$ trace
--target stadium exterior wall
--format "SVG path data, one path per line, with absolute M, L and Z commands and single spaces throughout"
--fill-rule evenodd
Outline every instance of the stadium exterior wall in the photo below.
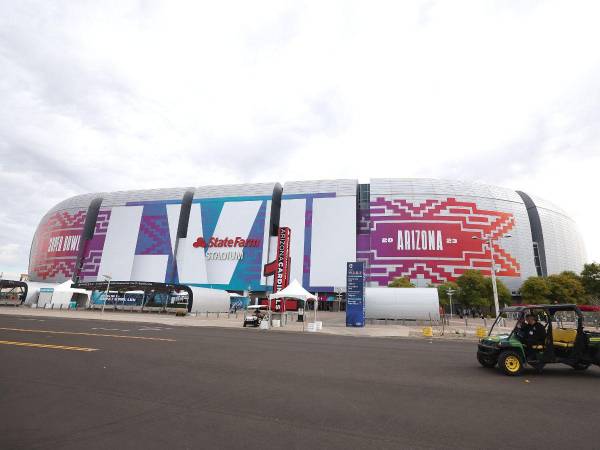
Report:
M 580 270 L 585 260 L 585 250 L 575 223 L 560 208 L 536 197 L 499 187 L 457 181 L 430 179 L 374 179 L 368 184 L 359 184 L 357 180 L 345 179 L 278 183 L 269 183 L 129 191 L 79 195 L 59 203 L 42 218 L 33 238 L 28 275 L 32 281 L 49 282 L 102 280 L 102 275 L 109 274 L 116 280 L 167 282 L 227 290 L 263 292 L 270 289 L 272 278 L 263 276 L 263 266 L 274 259 L 278 226 L 291 228 L 291 279 L 297 278 L 310 291 L 335 292 L 345 288 L 345 262 L 355 260 L 367 261 L 367 285 L 384 287 L 396 276 L 407 276 L 420 287 L 454 279 L 468 269 L 477 269 L 490 275 L 490 250 L 481 237 L 492 236 L 498 276 L 516 293 L 527 276 L 557 273 L 563 270 Z

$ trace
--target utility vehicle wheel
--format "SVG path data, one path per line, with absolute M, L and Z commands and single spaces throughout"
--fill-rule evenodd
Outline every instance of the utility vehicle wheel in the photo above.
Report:
M 520 356 L 517 352 L 508 350 L 510 351 L 504 351 L 500 356 L 498 361 L 498 365 L 506 375 L 512 376 L 516 376 L 521 374 L 523 368 L 523 364 Z
M 579 362 L 572 365 L 573 369 L 577 371 L 583 371 L 589 368 L 590 364 L 591 363 L 585 363 Z
M 494 368 L 497 362 L 495 359 L 491 358 L 487 358 L 483 356 L 478 354 L 477 357 L 478 362 L 484 367 L 487 368 Z
M 246 322 L 244 322 L 243 325 L 243 327 L 246 327 Z

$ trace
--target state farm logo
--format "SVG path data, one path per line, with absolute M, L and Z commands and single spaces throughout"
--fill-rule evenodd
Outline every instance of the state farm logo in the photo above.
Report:
M 257 239 L 244 239 L 238 236 L 239 237 L 232 238 L 226 237 L 221 239 L 216 237 L 211 237 L 208 242 L 202 237 L 198 237 L 193 244 L 193 248 L 255 248 L 261 246 L 261 240 Z

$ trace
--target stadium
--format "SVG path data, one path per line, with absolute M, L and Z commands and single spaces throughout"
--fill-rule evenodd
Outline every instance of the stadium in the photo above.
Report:
M 529 194 L 500 187 L 457 181 L 430 179 L 373 179 L 365 185 L 353 179 L 210 186 L 98 193 L 75 196 L 56 205 L 42 218 L 33 238 L 28 273 L 31 281 L 57 283 L 69 280 L 79 283 L 102 281 L 107 274 L 115 281 L 166 283 L 261 295 L 271 291 L 275 272 L 266 270 L 277 259 L 279 230 L 287 229 L 289 234 L 288 264 L 290 281 L 296 279 L 309 291 L 318 292 L 321 300 L 330 300 L 345 290 L 347 261 L 366 261 L 367 286 L 387 286 L 395 277 L 409 277 L 418 288 L 454 279 L 469 269 L 479 269 L 486 275 L 491 275 L 492 250 L 497 274 L 516 296 L 524 279 L 533 276 L 544 276 L 567 270 L 580 271 L 586 259 L 584 247 L 575 223 L 564 211 L 549 202 Z

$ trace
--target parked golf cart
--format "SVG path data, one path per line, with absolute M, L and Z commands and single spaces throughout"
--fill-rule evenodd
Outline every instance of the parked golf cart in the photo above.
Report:
M 585 370 L 592 364 L 600 366 L 600 332 L 584 330 L 584 322 L 582 313 L 576 305 L 568 304 L 560 305 L 532 305 L 508 307 L 503 309 L 491 328 L 487 337 L 481 339 L 478 345 L 477 358 L 480 364 L 485 367 L 490 368 L 497 366 L 507 375 L 515 376 L 520 374 L 526 364 L 539 372 L 548 364 L 560 363 L 568 365 L 577 370 Z M 545 329 L 545 338 L 543 343 L 538 345 L 525 345 L 521 330 L 526 317 L 532 314 Z M 511 316 L 516 319 L 516 326 L 510 331 L 502 327 L 505 318 Z
M 268 308 L 267 305 L 251 305 L 247 307 L 246 315 L 245 313 L 244 318 L 243 327 L 251 326 L 252 327 L 258 327 L 263 318 L 267 317 L 267 312 Z

